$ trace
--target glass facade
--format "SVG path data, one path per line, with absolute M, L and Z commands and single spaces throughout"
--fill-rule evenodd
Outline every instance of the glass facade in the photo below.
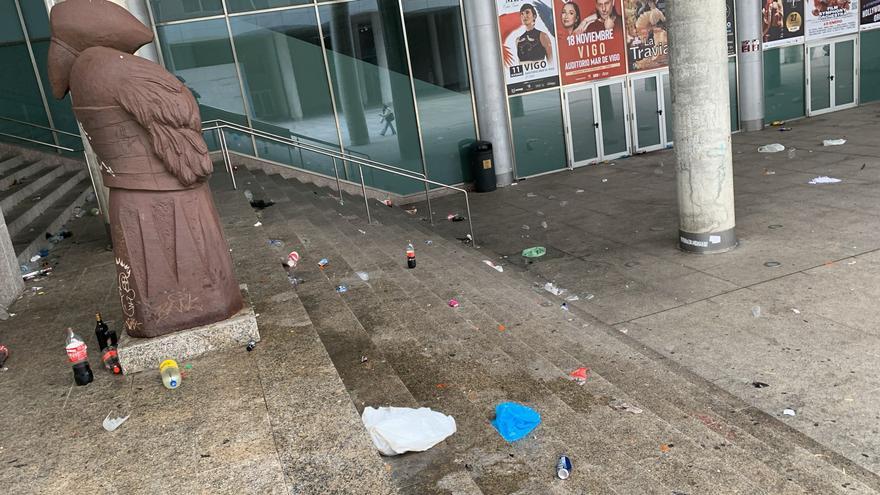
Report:
M 768 50 L 763 53 L 764 61 L 765 121 L 769 123 L 775 121 L 802 117 L 806 114 L 805 97 L 805 78 L 804 45 L 796 45 Z
M 860 100 L 863 102 L 876 101 L 880 101 L 880 52 L 877 48 L 880 44 L 880 29 L 876 30 L 866 31 L 861 34 L 860 71 L 861 80 L 860 91 Z
M 565 168 L 566 160 L 565 141 L 560 93 L 557 89 L 513 97 L 509 99 L 513 137 L 518 177 L 525 177 L 558 170 Z

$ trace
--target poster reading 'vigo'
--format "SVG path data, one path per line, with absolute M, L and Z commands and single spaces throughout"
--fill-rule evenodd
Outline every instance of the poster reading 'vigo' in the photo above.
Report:
M 629 68 L 631 72 L 655 69 L 667 66 L 669 58 L 669 48 L 666 24 L 666 0 L 624 0 L 624 6 L 626 25 L 627 53 Z
M 880 28 L 880 0 L 863 0 L 861 10 L 861 29 L 866 30 Z
M 763 34 L 763 48 L 767 49 L 780 46 L 800 43 L 804 42 L 804 0 L 764 0 L 762 4 Z
M 571 84 L 626 74 L 625 42 L 622 15 L 622 0 L 556 0 L 557 27 L 560 73 L 563 84 Z
M 496 0 L 499 28 L 501 36 L 503 62 L 508 95 L 515 95 L 560 85 L 556 62 L 556 44 L 554 40 L 554 14 L 552 0 Z
M 811 5 L 806 6 L 806 40 L 812 40 L 847 34 L 856 32 L 859 28 L 860 11 L 858 5 L 858 0 L 809 0 Z

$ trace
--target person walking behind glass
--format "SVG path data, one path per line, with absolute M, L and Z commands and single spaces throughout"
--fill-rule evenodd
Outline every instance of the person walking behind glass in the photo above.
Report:
M 380 134 L 385 137 L 387 131 L 390 129 L 392 135 L 396 135 L 396 131 L 393 122 L 395 118 L 394 112 L 391 108 L 390 104 L 383 104 L 383 109 L 380 115 L 380 123 L 384 123 L 384 127 Z

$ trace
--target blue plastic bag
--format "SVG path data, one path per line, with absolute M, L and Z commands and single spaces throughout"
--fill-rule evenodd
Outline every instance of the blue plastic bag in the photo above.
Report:
M 541 420 L 540 414 L 527 406 L 512 402 L 505 402 L 497 405 L 495 409 L 496 417 L 492 422 L 493 426 L 506 441 L 513 442 L 518 440 L 526 436 L 540 424 Z

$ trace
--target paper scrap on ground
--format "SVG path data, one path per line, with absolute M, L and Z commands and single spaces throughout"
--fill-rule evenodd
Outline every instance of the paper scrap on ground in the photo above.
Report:
M 483 263 L 491 267 L 497 271 L 503 273 L 504 270 L 502 266 L 500 265 L 495 264 L 493 261 L 489 260 L 483 260 Z
M 560 296 L 564 294 L 567 290 L 555 286 L 552 282 L 548 282 L 543 285 L 544 290 L 551 293 L 556 296 Z
M 581 385 L 585 384 L 587 380 L 589 372 L 589 368 L 582 367 L 575 370 L 569 374 L 570 378 L 574 381 Z
M 503 438 L 509 442 L 514 442 L 526 436 L 536 428 L 541 423 L 541 417 L 538 412 L 524 405 L 512 402 L 504 402 L 497 405 L 495 409 L 496 417 L 491 423 Z
M 367 272 L 361 271 L 359 271 L 355 274 L 363 281 L 368 281 L 369 279 L 369 275 Z
M 541 246 L 537 246 L 535 247 L 529 248 L 522 251 L 522 256 L 529 258 L 535 258 L 543 256 L 546 254 L 546 248 Z
M 796 416 L 796 412 L 792 409 L 784 409 L 783 414 L 789 416 Z
M 761 153 L 775 153 L 780 152 L 785 150 L 784 146 L 778 143 L 774 143 L 759 147 L 758 150 Z
M 823 140 L 823 146 L 839 146 L 845 144 L 847 141 L 844 139 L 826 139 L 828 140 Z
M 826 184 L 839 183 L 843 181 L 841 179 L 833 178 L 826 176 L 819 176 L 809 181 L 809 184 L 813 185 L 822 184 Z
M 127 420 L 130 416 L 111 418 L 109 412 L 107 416 L 103 421 L 102 425 L 105 430 L 109 432 L 113 432 Z
M 382 407 L 377 409 L 367 406 L 362 413 L 362 420 L 375 446 L 383 455 L 392 456 L 411 451 L 421 452 L 429 449 L 453 434 L 457 431 L 456 424 L 454 418 L 432 410 L 428 408 L 418 408 Z

